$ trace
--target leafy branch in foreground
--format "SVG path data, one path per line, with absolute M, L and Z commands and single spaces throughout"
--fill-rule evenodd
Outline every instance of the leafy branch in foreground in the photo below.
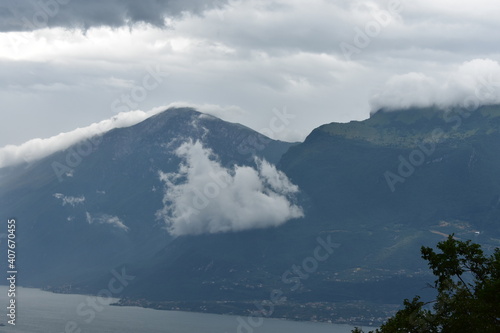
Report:
M 438 292 L 437 299 L 427 303 L 420 301 L 420 297 L 416 296 L 412 301 L 404 300 L 404 308 L 399 311 L 378 329 L 368 333 L 476 333 L 490 333 L 500 332 L 500 251 L 498 247 L 491 256 L 485 256 L 481 246 L 470 241 L 456 241 L 452 235 L 444 241 L 438 243 L 437 248 L 441 252 L 436 252 L 430 247 L 421 247 L 422 258 L 426 260 L 436 278 L 434 286 Z M 355 328 L 352 333 L 364 333 L 361 329 Z M 427 309 L 426 305 L 433 303 L 432 310 Z

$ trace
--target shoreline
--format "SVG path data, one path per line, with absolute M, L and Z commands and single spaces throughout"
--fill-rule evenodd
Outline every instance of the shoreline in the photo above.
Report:
M 306 322 L 332 324 L 371 327 L 375 329 L 385 322 L 391 316 L 387 314 L 383 317 L 372 317 L 368 318 L 362 315 L 356 316 L 347 316 L 349 312 L 353 311 L 356 306 L 364 306 L 364 304 L 355 302 L 349 303 L 329 303 L 325 302 L 303 303 L 293 303 L 289 302 L 276 306 L 269 315 L 264 311 L 252 311 L 248 309 L 256 309 L 255 303 L 259 301 L 152 301 L 144 299 L 122 298 L 119 301 L 111 304 L 112 306 L 135 307 L 139 307 L 153 309 L 163 311 L 178 311 L 211 314 L 235 316 L 248 317 L 256 317 L 278 319 L 299 322 Z M 385 308 L 380 311 L 389 311 L 393 313 L 395 309 L 395 305 L 385 305 Z M 332 309 L 345 314 L 343 315 L 332 315 Z M 379 309 L 384 307 L 379 305 Z
M 114 297 L 110 306 L 131 307 L 138 307 L 163 311 L 176 311 L 209 314 L 248 317 L 259 317 L 292 321 L 370 327 L 374 329 L 378 327 L 397 310 L 397 305 L 391 304 L 370 304 L 360 301 L 338 303 L 326 302 L 310 302 L 306 303 L 286 302 L 273 307 L 272 311 L 266 312 L 263 308 L 259 311 L 256 305 L 262 302 L 258 300 L 244 301 L 223 300 L 211 301 L 152 301 L 144 298 Z M 81 295 L 97 297 L 95 294 L 80 288 L 58 287 L 48 286 L 44 287 L 20 286 L 20 288 L 34 289 L 55 294 Z M 372 312 L 375 308 L 379 311 L 368 316 L 359 313 Z

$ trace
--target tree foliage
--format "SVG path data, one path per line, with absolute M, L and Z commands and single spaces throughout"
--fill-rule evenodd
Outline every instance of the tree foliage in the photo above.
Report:
M 436 278 L 434 285 L 438 293 L 436 300 L 424 304 L 417 295 L 413 300 L 404 299 L 404 307 L 378 329 L 369 333 L 474 333 L 500 333 L 500 248 L 495 249 L 492 255 L 486 256 L 480 246 L 470 241 L 458 241 L 451 235 L 447 239 L 437 244 L 438 252 L 428 247 L 421 247 L 422 258 L 426 260 Z M 352 333 L 363 333 L 361 329 L 357 328 Z

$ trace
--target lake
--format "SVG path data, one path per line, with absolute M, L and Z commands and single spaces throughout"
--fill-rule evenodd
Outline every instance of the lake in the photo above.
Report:
M 86 332 L 105 333 L 166 333 L 291 333 L 305 332 L 310 333 L 350 333 L 353 327 L 346 325 L 287 321 L 276 319 L 260 319 L 254 318 L 256 325 L 241 324 L 236 316 L 194 313 L 189 312 L 165 311 L 135 307 L 121 307 L 91 302 L 96 299 L 85 295 L 57 294 L 29 288 L 18 288 L 16 298 L 16 325 L 0 327 L 0 333 L 8 332 L 27 333 L 82 333 Z M 1 323 L 7 324 L 7 286 L 0 286 Z M 117 299 L 109 299 L 109 303 Z

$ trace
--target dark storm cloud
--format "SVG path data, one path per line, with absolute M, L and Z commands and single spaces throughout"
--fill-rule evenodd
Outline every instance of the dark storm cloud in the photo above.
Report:
M 41 27 L 55 27 L 31 32 L 0 33 L 0 99 L 2 103 L 0 129 L 0 162 L 3 145 L 22 143 L 32 138 L 44 138 L 108 118 L 116 112 L 113 102 L 141 87 L 147 68 L 159 66 L 169 76 L 136 107 L 140 110 L 148 110 L 161 105 L 213 106 L 225 120 L 242 123 L 256 130 L 270 128 L 274 110 L 287 108 L 295 117 L 281 132 L 273 133 L 275 138 L 287 141 L 300 141 L 315 127 L 334 121 L 344 122 L 365 119 L 371 110 L 433 104 L 448 106 L 471 100 L 480 103 L 499 102 L 500 94 L 500 7 L 497 0 L 423 0 L 417 1 L 389 0 L 212 0 L 205 2 L 190 0 L 102 0 L 0 0 L 0 31 L 21 29 L 27 20 L 41 20 Z M 390 4 L 399 2 L 403 5 L 392 11 Z M 39 3 L 53 6 L 44 12 Z
M 86 29 L 96 26 L 103 26 L 118 27 L 143 22 L 158 26 L 164 26 L 166 17 L 178 16 L 184 12 L 189 12 L 198 14 L 209 8 L 223 5 L 227 0 L 110 0 L 106 1 L 94 0 L 3 0 L 0 4 L 0 32 L 36 30 L 47 27 L 58 27 Z

